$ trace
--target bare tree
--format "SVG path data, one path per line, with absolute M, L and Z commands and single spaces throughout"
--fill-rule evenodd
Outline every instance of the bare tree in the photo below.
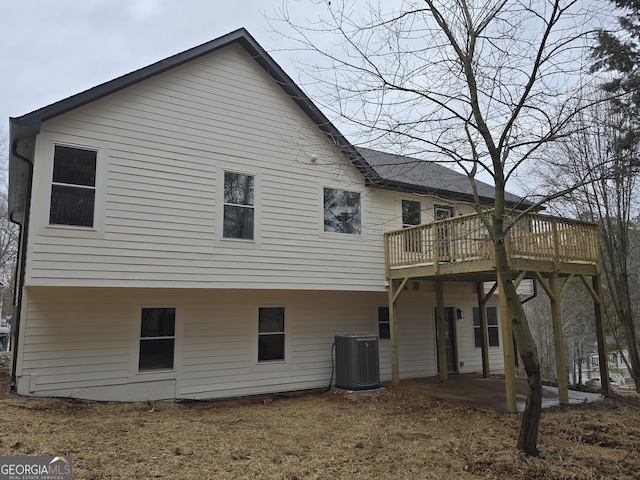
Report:
M 0 286 L 0 317 L 4 317 L 10 312 L 13 286 L 14 275 L 16 264 L 18 245 L 18 230 L 15 225 L 11 223 L 8 217 L 8 199 L 7 195 L 8 187 L 8 135 L 0 128 L 0 280 L 3 286 Z
M 543 380 L 556 381 L 556 372 L 554 348 L 553 327 L 550 312 L 549 299 L 543 290 L 533 299 L 525 305 L 525 311 L 530 323 L 531 332 L 536 341 L 539 357 L 541 375 Z
M 562 310 L 563 330 L 567 354 L 567 364 L 562 367 L 564 371 L 570 372 L 573 384 L 583 384 L 582 366 L 587 358 L 592 352 L 596 340 L 594 319 L 589 297 L 580 282 L 569 280 L 573 283 L 562 299 Z M 545 292 L 541 291 L 537 296 L 525 305 L 525 311 L 529 319 L 532 332 L 535 339 L 539 354 L 542 378 L 546 381 L 557 382 L 557 372 L 554 348 L 553 326 L 551 318 L 549 299 Z
M 579 177 L 588 176 L 590 181 L 583 184 L 563 206 L 573 208 L 576 214 L 598 222 L 600 226 L 604 276 L 607 296 L 611 305 L 610 332 L 616 336 L 616 324 L 620 325 L 628 351 L 628 362 L 636 390 L 640 393 L 640 357 L 636 327 L 637 312 L 632 292 L 636 292 L 640 286 L 638 279 L 640 269 L 636 259 L 639 247 L 636 218 L 640 212 L 638 174 L 640 163 L 640 143 L 630 140 L 629 132 L 635 130 L 630 124 L 638 121 L 630 117 L 615 104 L 598 104 L 582 112 L 574 120 L 580 133 L 571 141 L 563 143 L 562 148 L 566 161 L 561 165 L 556 165 L 549 177 L 566 184 L 572 184 Z
M 302 85 L 308 82 L 325 91 L 320 96 L 322 106 L 340 120 L 360 129 L 360 138 L 370 144 L 435 161 L 449 161 L 466 173 L 474 192 L 476 208 L 490 234 L 495 252 L 498 289 L 506 299 L 507 313 L 528 378 L 528 395 L 517 447 L 527 454 L 537 455 L 538 426 L 541 413 L 542 388 L 538 352 L 512 278 L 506 247 L 506 236 L 519 216 L 568 191 L 541 192 L 517 212 L 510 211 L 505 200 L 506 190 L 530 163 L 546 159 L 549 144 L 571 134 L 571 118 L 591 100 L 583 97 L 583 60 L 588 39 L 590 14 L 580 10 L 581 2 L 566 0 L 408 1 L 399 6 L 386 7 L 371 2 L 365 16 L 354 9 L 355 3 L 334 0 L 319 2 L 326 4 L 326 16 L 316 21 L 295 22 L 286 6 L 278 14 L 287 25 L 275 31 L 299 42 L 301 51 L 316 53 L 315 65 L 306 65 L 301 69 Z M 477 195 L 476 179 L 479 175 L 490 179 L 495 186 L 492 208 L 482 206 Z
M 571 374 L 573 385 L 583 385 L 583 373 L 582 368 L 587 358 L 591 356 L 596 341 L 595 322 L 589 295 L 584 289 L 582 284 L 574 279 L 571 286 L 563 299 L 562 306 L 563 330 L 565 338 L 566 349 L 569 354 L 567 360 L 566 370 Z

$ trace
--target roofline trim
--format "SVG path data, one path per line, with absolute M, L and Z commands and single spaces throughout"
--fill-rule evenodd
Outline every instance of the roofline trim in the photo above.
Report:
M 379 188 L 385 190 L 391 190 L 405 193 L 422 194 L 441 197 L 452 200 L 464 201 L 470 203 L 475 203 L 475 199 L 473 195 L 449 190 L 434 188 L 427 188 L 423 186 L 416 185 L 381 178 L 377 181 L 373 182 L 367 182 L 367 186 L 374 188 Z M 520 198 L 519 202 L 506 200 L 505 204 L 513 208 L 520 208 L 530 206 L 527 202 Z M 490 205 L 495 203 L 495 198 L 483 196 L 478 196 L 479 203 L 485 205 Z
M 340 132 L 315 105 L 311 100 L 249 33 L 245 28 L 240 28 L 223 36 L 187 50 L 94 87 L 19 117 L 9 119 L 11 124 L 39 131 L 42 122 L 83 106 L 138 83 L 220 49 L 235 43 L 239 43 L 324 133 L 328 135 L 332 142 L 342 150 L 356 168 L 369 180 L 374 180 L 378 177 L 375 171 Z

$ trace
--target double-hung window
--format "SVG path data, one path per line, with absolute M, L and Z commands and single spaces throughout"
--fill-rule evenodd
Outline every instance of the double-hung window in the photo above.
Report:
M 49 225 L 58 225 L 88 227 L 94 227 L 94 215 L 96 195 L 96 181 L 97 151 L 59 145 L 54 145 L 54 151 L 49 220 Z
M 255 197 L 254 193 L 255 185 L 255 177 L 251 175 L 224 171 L 224 189 L 223 238 L 228 239 L 254 240 L 255 208 Z
M 402 220 L 403 228 L 406 228 L 417 225 L 420 225 L 421 221 L 421 204 L 419 201 L 407 200 L 402 200 Z
M 378 321 L 379 339 L 390 339 L 390 325 L 389 306 L 378 307 Z
M 357 235 L 361 234 L 361 206 L 360 193 L 356 192 L 329 188 L 324 188 L 324 231 L 327 232 L 351 234 Z
M 139 351 L 139 372 L 162 370 L 171 370 L 174 368 L 175 346 L 175 332 L 176 308 L 142 308 Z
M 259 312 L 258 345 L 258 362 L 281 361 L 285 360 L 285 311 L 284 307 L 260 307 Z
M 488 347 L 499 347 L 499 329 L 497 307 L 493 306 L 487 306 L 486 309 L 487 322 L 488 342 Z M 475 348 L 481 348 L 482 344 L 482 336 L 479 307 L 473 307 L 473 316 L 474 330 Z

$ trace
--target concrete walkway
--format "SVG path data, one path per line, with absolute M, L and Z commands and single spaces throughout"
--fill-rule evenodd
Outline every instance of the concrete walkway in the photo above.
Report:
M 450 374 L 448 382 L 442 384 L 438 376 L 401 380 L 400 387 L 421 393 L 427 396 L 444 400 L 462 403 L 472 406 L 484 408 L 492 408 L 507 411 L 504 378 L 494 376 L 486 378 L 476 374 Z M 598 393 L 592 393 L 569 390 L 569 404 L 576 404 L 601 400 L 603 396 Z M 546 408 L 559 405 L 557 387 L 543 386 L 543 408 Z M 516 379 L 516 392 L 517 408 L 519 412 L 524 411 L 526 400 L 527 382 L 522 379 Z M 386 381 L 385 386 L 390 385 Z

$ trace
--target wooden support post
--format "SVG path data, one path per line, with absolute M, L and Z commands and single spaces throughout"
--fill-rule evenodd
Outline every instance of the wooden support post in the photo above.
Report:
M 389 320 L 390 324 L 390 346 L 391 360 L 392 386 L 399 386 L 399 373 L 398 350 L 397 327 L 397 320 L 395 300 L 394 280 L 389 280 L 388 295 Z
M 488 378 L 490 370 L 489 366 L 488 343 L 488 335 L 486 311 L 486 302 L 491 294 L 484 298 L 483 283 L 478 281 L 477 285 L 477 291 L 479 316 L 481 335 L 481 345 L 482 361 L 483 377 Z
M 517 412 L 514 352 L 512 326 L 507 310 L 507 302 L 502 285 L 499 285 L 499 294 L 500 322 L 502 335 L 505 378 L 505 383 L 507 410 L 510 412 Z
M 603 395 L 611 395 L 612 391 L 609 379 L 608 359 L 606 341 L 606 332 L 604 311 L 604 307 L 601 290 L 600 275 L 592 276 L 592 287 L 596 297 L 594 297 L 594 307 L 596 334 L 598 347 L 599 365 L 601 380 L 601 391 Z
M 399 365 L 398 336 L 398 328 L 396 302 L 398 297 L 402 291 L 408 280 L 408 278 L 404 278 L 396 291 L 394 280 L 389 279 L 388 296 L 389 317 L 390 329 L 390 341 L 392 376 L 392 386 L 398 386 L 400 382 Z
M 436 318 L 437 338 L 438 352 L 439 374 L 442 382 L 447 382 L 448 380 L 447 351 L 446 353 L 446 339 L 444 305 L 444 282 L 440 280 L 436 280 Z
M 551 293 L 550 297 L 552 318 L 556 366 L 559 400 L 560 405 L 569 405 L 568 392 L 568 382 L 566 369 L 565 350 L 562 324 L 561 305 L 561 296 L 559 287 L 557 274 L 553 274 L 549 279 L 549 289 Z

